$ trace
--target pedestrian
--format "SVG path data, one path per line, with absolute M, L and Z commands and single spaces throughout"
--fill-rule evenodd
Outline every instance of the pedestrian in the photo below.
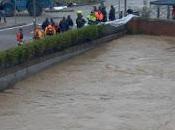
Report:
M 20 46 L 24 43 L 23 38 L 23 31 L 21 27 L 16 34 L 16 39 L 18 43 L 17 42 L 18 46 Z
M 104 5 L 103 7 L 99 9 L 103 15 L 103 18 L 102 22 L 107 22 L 107 14 L 106 7 Z
M 99 10 L 102 11 L 103 8 L 106 8 L 103 1 L 100 2 Z
M 53 26 L 55 26 L 55 22 L 54 22 L 53 18 L 50 18 L 50 24 Z
M 123 11 L 120 11 L 119 14 L 119 19 L 122 19 L 123 17 Z
M 55 29 L 57 34 L 60 33 L 60 28 L 58 23 L 55 23 Z
M 55 33 L 56 35 L 56 31 L 54 27 L 50 24 L 46 27 L 45 31 L 45 35 L 50 36 L 54 35 Z
M 85 26 L 86 20 L 84 19 L 81 11 L 78 11 L 77 14 L 76 25 L 77 23 L 77 28 L 81 28 Z
M 95 6 L 93 6 L 93 10 L 91 11 L 96 12 L 97 11 L 97 7 Z
M 34 32 L 34 39 L 36 40 L 43 39 L 45 35 L 44 36 L 44 32 L 39 25 L 37 25 Z
M 97 20 L 94 12 L 91 12 L 87 17 L 88 20 L 88 24 L 91 25 L 97 24 Z
M 0 9 L 0 22 L 2 22 L 2 17 L 4 21 L 4 23 L 7 23 L 6 18 L 6 14 L 4 10 L 2 9 Z
M 172 17 L 175 21 L 175 6 L 173 6 L 172 15 Z
M 46 28 L 50 23 L 48 18 L 46 18 L 44 22 L 42 24 L 42 29 L 45 31 Z
M 59 26 L 61 32 L 64 32 L 68 30 L 69 28 L 69 26 L 67 22 L 65 17 L 62 17 L 64 18 L 60 21 Z
M 96 20 L 99 22 L 103 22 L 104 17 L 101 11 L 99 10 L 95 12 Z
M 70 15 L 68 15 L 66 21 L 68 25 L 69 29 L 72 29 L 74 24 L 72 19 Z
M 109 14 L 109 19 L 110 21 L 114 21 L 116 19 L 115 14 L 115 9 L 113 5 L 111 5 L 111 8 Z

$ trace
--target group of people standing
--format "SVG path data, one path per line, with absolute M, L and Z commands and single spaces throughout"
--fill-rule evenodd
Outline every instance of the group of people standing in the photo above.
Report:
M 97 10 L 97 8 L 95 5 L 94 7 L 90 14 L 87 16 L 89 26 L 90 25 L 97 24 L 101 22 L 105 22 L 109 19 L 111 21 L 115 20 L 116 19 L 115 14 L 115 9 L 113 5 L 111 5 L 111 8 L 109 12 L 109 16 L 108 14 L 109 17 L 107 17 L 107 13 L 106 8 L 102 3 L 102 6 L 101 4 Z
M 101 4 L 97 10 L 97 7 L 95 6 L 94 5 L 93 9 L 87 17 L 87 22 L 83 16 L 82 11 L 77 11 L 77 13 L 76 24 L 74 24 L 74 23 L 70 15 L 67 16 L 67 18 L 65 17 L 62 18 L 59 23 L 57 23 L 51 18 L 46 18 L 44 22 L 43 22 L 41 26 L 37 25 L 36 26 L 34 30 L 33 40 L 34 38 L 35 40 L 45 38 L 43 37 L 48 36 L 55 35 L 55 34 L 67 31 L 73 28 L 74 26 L 75 25 L 78 27 L 76 28 L 81 28 L 85 26 L 86 23 L 90 25 L 92 25 L 97 24 L 101 22 L 105 22 L 109 19 L 111 21 L 115 20 L 115 10 L 114 6 L 111 5 L 111 8 L 109 13 L 109 17 L 107 17 L 107 13 L 106 8 L 102 3 L 102 6 Z M 18 43 L 19 46 L 23 44 L 23 30 L 21 29 L 19 29 L 16 36 Z
M 72 29 L 74 25 L 74 23 L 70 15 L 68 15 L 66 19 L 66 17 L 63 17 L 59 24 L 55 23 L 53 19 L 51 17 L 50 21 L 47 17 L 46 19 L 42 24 L 42 28 L 37 27 L 35 32 L 36 36 L 34 34 L 34 39 L 40 39 L 45 35 L 54 35 L 54 34 L 67 31 L 70 29 Z M 108 20 L 107 15 L 106 6 L 105 8 L 104 4 L 101 4 L 98 9 L 96 8 L 98 7 L 94 6 L 92 11 L 91 12 L 87 17 L 88 22 L 86 22 L 86 21 L 83 16 L 82 11 L 77 11 L 77 13 L 76 24 L 77 28 L 81 28 L 85 26 L 86 23 L 88 23 L 90 25 L 94 24 L 98 24 L 100 22 L 106 22 Z M 111 21 L 115 20 L 115 9 L 113 5 L 111 5 L 111 8 L 109 14 L 109 20 Z M 40 33 L 43 29 L 43 35 L 37 35 L 39 31 L 40 29 Z
M 57 33 L 68 31 L 69 29 L 73 28 L 73 26 L 74 24 L 72 19 L 70 15 L 68 15 L 66 19 L 66 17 L 63 17 L 61 21 L 60 20 L 59 24 L 54 22 L 54 21 L 51 17 L 50 21 L 47 17 L 46 19 L 42 24 L 42 26 L 41 27 L 37 26 L 34 32 L 34 39 L 40 39 L 44 37 L 44 36 L 48 36 L 53 35 Z M 42 35 L 37 35 L 39 34 L 44 34 Z

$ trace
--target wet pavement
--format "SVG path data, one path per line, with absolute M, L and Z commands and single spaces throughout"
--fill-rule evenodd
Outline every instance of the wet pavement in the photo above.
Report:
M 175 58 L 175 38 L 169 37 L 161 37 L 141 35 L 134 35 L 132 36 L 127 36 L 100 46 L 86 53 L 54 66 L 44 71 L 22 81 L 16 84 L 13 88 L 0 93 L 0 129 L 3 130 L 174 130 L 175 126 Z

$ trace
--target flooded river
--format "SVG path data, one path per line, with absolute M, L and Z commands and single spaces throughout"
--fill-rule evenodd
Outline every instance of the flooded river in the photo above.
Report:
M 86 53 L 54 66 L 25 80 L 18 83 L 12 88 L 0 94 L 0 130 L 174 130 L 175 128 L 175 43 L 175 38 L 167 37 L 159 37 L 140 35 L 133 36 L 127 36 L 103 45 Z

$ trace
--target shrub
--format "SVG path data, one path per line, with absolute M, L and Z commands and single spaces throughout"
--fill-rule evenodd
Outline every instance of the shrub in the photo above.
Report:
M 92 26 L 88 26 L 81 29 L 74 29 L 57 35 L 46 37 L 45 39 L 39 40 L 35 40 L 26 45 L 22 45 L 22 46 L 9 49 L 5 51 L 0 52 L 0 69 L 8 68 L 25 62 L 32 59 L 39 57 L 56 52 L 60 51 L 72 46 L 86 42 L 90 41 L 95 40 L 101 37 L 105 34 L 105 27 L 104 29 L 103 25 L 99 26 L 94 26 L 96 25 Z

